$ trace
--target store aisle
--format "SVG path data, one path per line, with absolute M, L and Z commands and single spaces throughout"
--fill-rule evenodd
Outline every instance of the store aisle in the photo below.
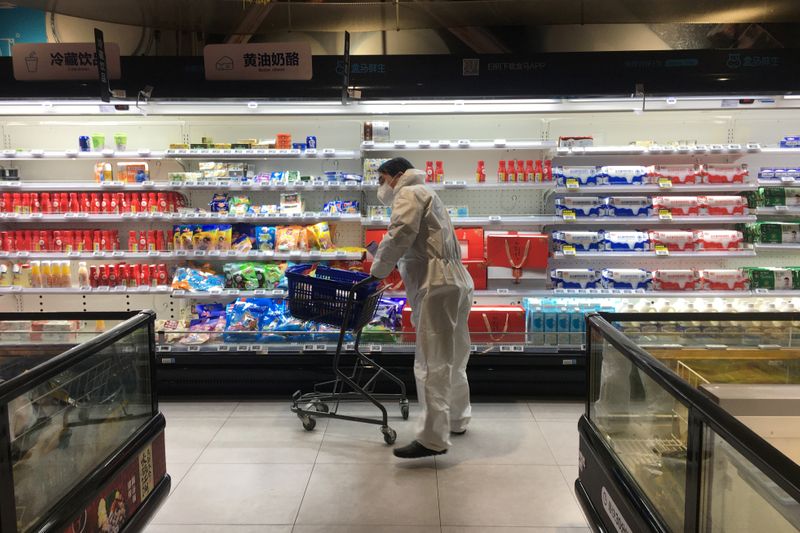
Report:
M 172 477 L 172 493 L 148 527 L 146 533 L 257 533 L 584 533 L 589 531 L 571 488 L 577 475 L 578 420 L 584 404 L 547 402 L 475 403 L 474 420 L 466 435 L 453 438 L 453 447 L 445 456 L 418 461 L 395 460 L 376 426 L 320 419 L 314 432 L 304 432 L 299 420 L 289 412 L 288 402 L 239 402 L 189 403 L 161 402 L 161 408 L 167 419 L 166 439 L 168 471 Z M 417 406 L 412 404 L 410 422 L 401 421 L 397 405 L 390 409 L 391 426 L 398 431 L 398 443 L 405 444 L 413 437 L 413 420 Z M 346 412 L 372 413 L 366 405 L 353 405 Z

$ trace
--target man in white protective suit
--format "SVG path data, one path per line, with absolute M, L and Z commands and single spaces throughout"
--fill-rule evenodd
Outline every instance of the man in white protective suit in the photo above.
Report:
M 450 434 L 463 435 L 472 416 L 466 370 L 470 352 L 470 340 L 467 321 L 473 298 L 473 281 L 461 261 L 461 252 L 449 214 L 437 194 L 425 184 L 425 173 L 416 169 L 405 158 L 395 158 L 381 164 L 378 194 L 380 202 L 392 208 L 388 232 L 378 247 L 370 274 L 377 279 L 386 278 L 397 265 L 407 291 L 408 303 L 412 309 L 411 319 L 416 331 L 416 351 L 414 367 L 421 412 L 416 440 L 394 450 L 394 455 L 401 458 L 416 458 L 445 453 L 450 445 Z

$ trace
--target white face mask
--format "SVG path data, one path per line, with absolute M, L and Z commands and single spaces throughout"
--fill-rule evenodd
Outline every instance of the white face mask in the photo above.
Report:
M 389 206 L 392 204 L 394 196 L 394 189 L 385 182 L 379 186 L 377 193 L 378 200 L 385 206 Z

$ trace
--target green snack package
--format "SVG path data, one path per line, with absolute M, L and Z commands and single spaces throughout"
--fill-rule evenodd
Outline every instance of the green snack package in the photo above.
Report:
M 796 267 L 790 268 L 772 268 L 752 267 L 746 269 L 750 278 L 751 288 L 756 289 L 779 290 L 795 290 L 800 289 L 800 268 Z
M 770 187 L 768 188 L 762 188 L 761 192 L 763 199 L 763 205 L 767 207 L 782 206 L 796 206 L 800 205 L 800 188 L 796 187 Z
M 765 243 L 800 243 L 800 224 L 784 222 L 762 222 L 757 224 L 756 242 Z

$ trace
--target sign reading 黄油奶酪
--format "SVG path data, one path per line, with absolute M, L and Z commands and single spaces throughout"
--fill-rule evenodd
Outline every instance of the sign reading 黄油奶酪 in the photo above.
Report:
M 14 79 L 21 81 L 76 80 L 96 80 L 98 76 L 96 49 L 95 42 L 89 43 L 17 43 L 12 48 L 12 60 Z M 105 47 L 108 75 L 110 79 L 119 79 L 121 75 L 119 46 L 114 43 L 105 43 Z
M 310 46 L 306 43 L 269 43 L 223 44 L 208 45 L 204 47 L 204 56 L 205 76 L 207 80 L 309 80 L 312 76 L 312 58 Z

